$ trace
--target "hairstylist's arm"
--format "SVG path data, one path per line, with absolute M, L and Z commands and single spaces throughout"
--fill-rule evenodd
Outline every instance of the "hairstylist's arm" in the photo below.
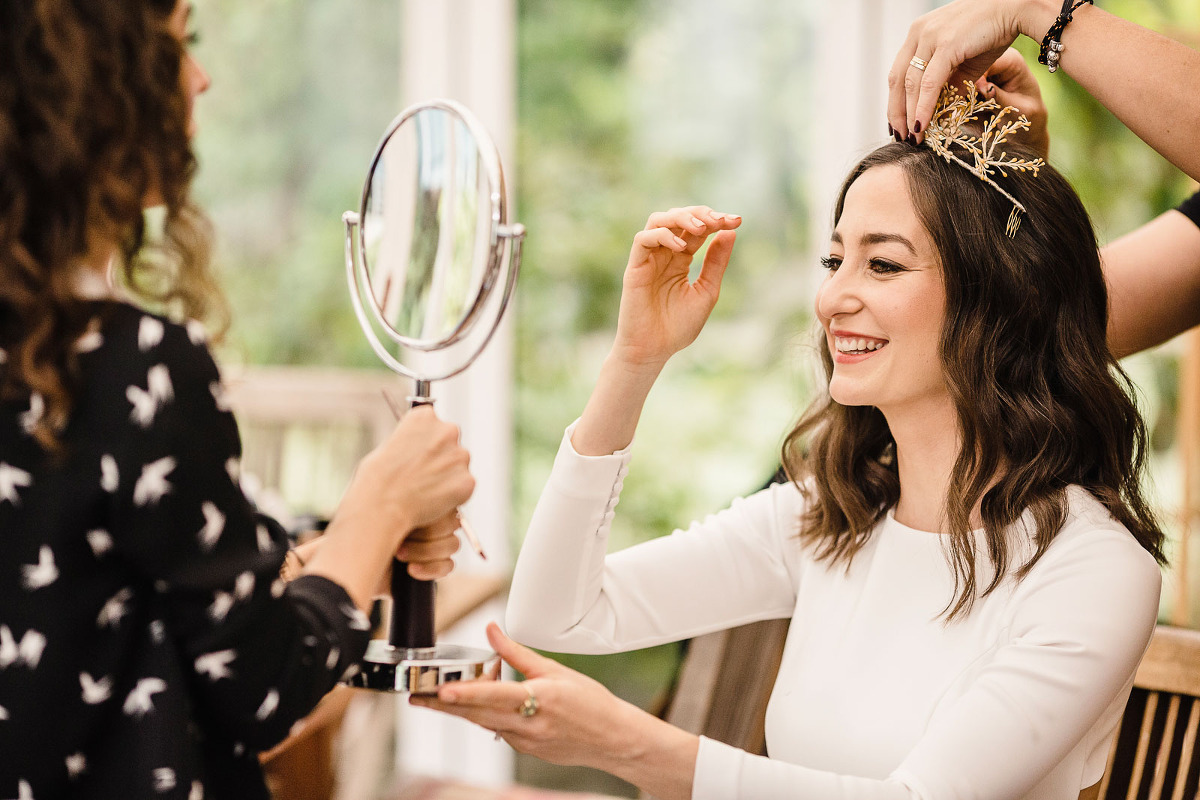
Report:
M 629 446 L 647 395 L 669 357 L 695 340 L 717 301 L 721 281 L 735 242 L 733 230 L 741 224 L 741 217 L 718 213 L 701 205 L 651 214 L 644 230 L 636 233 L 624 277 L 616 339 L 572 438 L 572 445 L 580 455 L 607 455 Z M 694 282 L 687 280 L 693 255 L 714 232 L 716 236 L 708 250 L 700 274 Z
M 1119 358 L 1161 343 L 1200 323 L 1200 228 L 1181 212 L 1171 210 L 1104 247 L 1101 252 L 1105 274 L 1109 285 L 1110 309 L 1108 340 L 1113 353 Z
M 360 608 L 366 610 L 398 551 L 403 557 L 407 538 L 415 529 L 432 528 L 433 538 L 440 539 L 450 525 L 455 510 L 471 496 L 475 483 L 468 470 L 469 455 L 459 443 L 459 428 L 438 419 L 430 407 L 419 407 L 408 412 L 388 440 L 363 459 L 334 517 L 323 536 L 323 542 L 305 569 L 305 574 L 320 574 L 342 585 Z
M 1060 67 L 1153 148 L 1193 178 L 1200 181 L 1200 148 L 1195 148 L 1195 138 L 1200 128 L 1200 95 L 1193 89 L 1200 76 L 1200 52 L 1087 3 L 1077 9 L 1063 33 Z M 974 81 L 1022 34 L 1040 43 L 1062 9 L 1059 0 L 957 0 L 920 17 L 913 23 L 889 73 L 888 121 L 902 136 L 912 131 L 920 140 L 932 114 L 940 89 L 955 74 Z M 909 64 L 914 56 L 929 62 L 924 72 Z

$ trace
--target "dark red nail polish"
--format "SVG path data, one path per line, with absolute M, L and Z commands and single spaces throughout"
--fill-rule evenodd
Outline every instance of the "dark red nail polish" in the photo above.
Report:
M 913 129 L 913 133 L 920 133 L 921 129 L 921 122 L 918 120 L 914 122 Z
M 909 144 L 914 146 L 917 145 L 917 142 L 914 134 L 911 133 L 906 137 L 905 141 Z
M 889 122 L 888 127 L 888 135 L 890 136 L 894 136 L 895 134 L 894 130 L 890 124 Z
M 899 133 L 894 131 L 892 135 L 896 143 L 899 143 L 905 140 L 901 137 Z

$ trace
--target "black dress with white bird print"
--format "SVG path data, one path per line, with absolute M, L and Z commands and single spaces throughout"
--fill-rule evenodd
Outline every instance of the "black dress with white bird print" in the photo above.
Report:
M 48 800 L 52 798 L 267 798 L 256 753 L 277 743 L 362 656 L 368 639 L 367 621 L 340 585 L 309 575 L 285 585 L 277 579 L 287 545 L 280 525 L 256 512 L 239 488 L 240 439 L 200 325 L 178 325 L 118 301 L 96 302 L 94 324 L 75 346 L 80 352 L 77 403 L 62 437 L 65 453 L 49 456 L 30 434 L 45 405 L 38 395 L 0 404 L 0 800 Z M 0 371 L 8 358 L 0 341 Z

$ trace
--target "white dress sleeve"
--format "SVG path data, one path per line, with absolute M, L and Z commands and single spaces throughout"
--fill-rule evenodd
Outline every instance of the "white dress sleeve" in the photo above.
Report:
M 506 615 L 508 634 L 524 644 L 556 652 L 609 653 L 646 647 L 765 619 L 790 617 L 794 611 L 800 547 L 796 533 L 802 508 L 799 492 L 791 485 L 776 486 L 748 498 L 736 500 L 731 507 L 686 529 L 606 556 L 608 533 L 629 460 L 629 449 L 609 456 L 587 457 L 576 454 L 569 440 L 574 426 L 567 429 L 550 477 L 537 506 L 516 565 Z
M 1017 590 L 1014 602 L 1018 603 L 1010 634 L 961 694 L 934 710 L 924 735 L 890 775 L 881 780 L 839 775 L 749 754 L 708 739 L 702 739 L 694 775 L 694 800 L 743 798 L 948 799 L 988 798 L 994 800 L 1024 797 L 1081 743 L 1102 754 L 1107 750 L 1086 739 L 1113 731 L 1097 721 L 1118 716 L 1156 621 L 1161 577 L 1156 562 L 1126 533 L 1099 530 L 1051 548 Z M 1076 788 L 1092 785 L 1103 775 L 1103 757 L 1084 762 Z

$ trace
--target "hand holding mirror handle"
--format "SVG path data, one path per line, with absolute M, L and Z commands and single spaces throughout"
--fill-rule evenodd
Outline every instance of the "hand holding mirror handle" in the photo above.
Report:
M 408 107 L 388 127 L 372 159 L 358 212 L 345 212 L 347 277 L 354 311 L 372 349 L 390 369 L 415 381 L 410 405 L 431 404 L 430 382 L 457 375 L 471 364 L 493 336 L 510 301 L 519 269 L 524 226 L 507 223 L 504 180 L 498 153 L 483 127 L 466 108 L 450 100 L 434 100 Z M 413 579 L 404 563 L 396 562 L 392 574 L 393 611 L 388 640 L 372 640 L 359 672 L 348 680 L 353 685 L 389 691 L 434 693 L 442 683 L 479 678 L 495 655 L 489 651 L 436 643 L 434 616 L 435 582 Z M 482 556 L 477 540 L 464 523 L 468 538 Z

